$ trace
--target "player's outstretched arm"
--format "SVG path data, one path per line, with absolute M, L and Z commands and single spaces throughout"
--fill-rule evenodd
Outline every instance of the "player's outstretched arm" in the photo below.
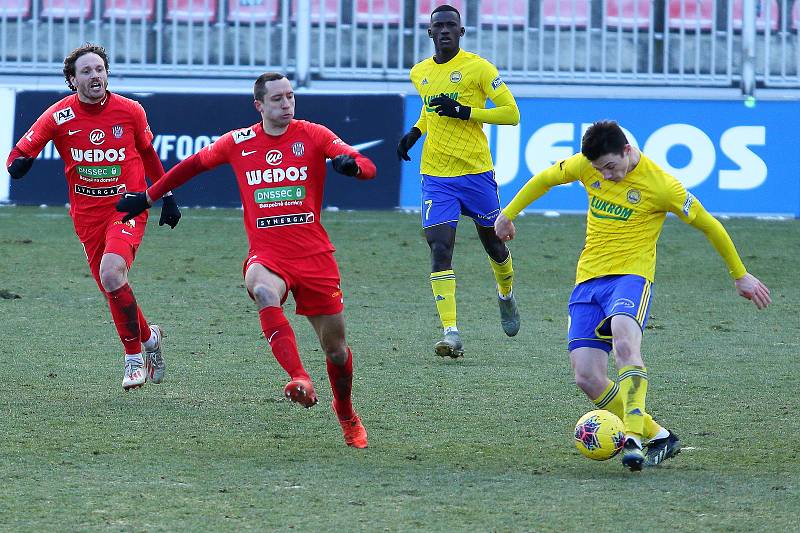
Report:
M 134 218 L 148 209 L 152 206 L 152 201 L 148 196 L 146 192 L 135 192 L 137 193 L 126 192 L 121 199 L 117 202 L 116 207 L 117 211 L 126 213 L 121 221 L 126 222 Z
M 704 233 L 706 237 L 723 259 L 728 267 L 729 273 L 734 280 L 738 294 L 752 301 L 758 309 L 765 309 L 771 302 L 769 289 L 757 278 L 747 272 L 728 233 L 720 222 L 704 209 L 705 208 L 697 201 L 698 210 L 697 214 L 690 224 Z
M 735 285 L 739 295 L 752 301 L 758 309 L 765 309 L 771 302 L 770 292 L 767 286 L 754 276 L 746 272 L 745 275 L 735 280 Z
M 339 154 L 332 159 L 332 165 L 335 171 L 341 174 L 363 180 L 371 179 L 375 176 L 376 170 L 375 165 L 369 159 L 354 150 L 352 154 Z
M 146 176 L 154 183 L 161 179 L 165 173 L 160 159 L 151 143 L 145 150 L 140 150 L 140 154 L 144 167 Z M 181 213 L 175 198 L 170 192 L 163 196 L 161 213 L 159 221 L 159 226 L 168 225 L 173 229 L 176 227 L 181 217 Z
M 501 212 L 496 219 L 494 225 L 495 232 L 498 238 L 503 241 L 511 241 L 515 236 L 516 231 L 513 222 L 505 214 Z

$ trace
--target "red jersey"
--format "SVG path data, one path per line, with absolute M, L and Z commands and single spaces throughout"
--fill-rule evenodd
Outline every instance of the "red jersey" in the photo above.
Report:
M 260 122 L 247 128 L 230 131 L 197 154 L 203 167 L 209 169 L 227 162 L 233 167 L 244 211 L 244 224 L 252 252 L 265 256 L 280 258 L 296 258 L 335 250 L 320 222 L 320 216 L 326 172 L 326 159 L 345 154 L 354 157 L 361 170 L 360 179 L 370 179 L 376 174 L 374 164 L 340 139 L 325 126 L 301 120 L 293 120 L 282 135 L 274 136 L 265 133 Z M 163 182 L 151 187 L 157 191 L 170 185 L 169 171 Z
M 153 139 L 144 110 L 138 102 L 107 91 L 105 100 L 95 104 L 82 103 L 76 94 L 65 97 L 48 108 L 16 145 L 16 149 L 27 157 L 35 158 L 51 139 L 65 163 L 65 174 L 69 189 L 70 216 L 84 218 L 107 217 L 109 211 L 115 211 L 115 204 L 126 190 L 141 191 L 146 189 L 144 166 L 139 152 L 150 147 Z M 150 176 L 155 179 L 161 176 Z

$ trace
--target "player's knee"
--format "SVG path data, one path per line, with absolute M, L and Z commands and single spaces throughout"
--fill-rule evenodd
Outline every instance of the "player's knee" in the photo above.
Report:
M 260 308 L 269 307 L 280 307 L 280 298 L 271 288 L 263 284 L 257 284 L 250 290 L 253 297 Z
M 124 285 L 126 280 L 124 267 L 119 266 L 101 266 L 100 273 L 99 271 L 100 282 L 104 290 L 108 292 L 116 290 Z
M 485 249 L 488 255 L 497 263 L 502 263 L 508 258 L 509 252 L 506 246 L 503 242 L 496 238 L 493 242 L 485 243 Z
M 575 382 L 578 388 L 579 388 L 586 394 L 591 397 L 594 397 L 593 392 L 597 389 L 598 385 L 601 381 L 598 377 L 590 373 L 575 371 Z
M 448 244 L 440 241 L 431 241 L 430 243 L 432 265 L 436 271 L 445 270 L 451 268 L 453 250 Z
M 639 351 L 636 345 L 631 339 L 626 337 L 615 337 L 613 345 L 616 358 L 618 362 L 625 362 L 632 358 L 634 354 Z
M 339 366 L 343 365 L 347 362 L 348 356 L 346 345 L 343 341 L 342 343 L 335 346 L 325 348 L 326 356 L 333 364 Z

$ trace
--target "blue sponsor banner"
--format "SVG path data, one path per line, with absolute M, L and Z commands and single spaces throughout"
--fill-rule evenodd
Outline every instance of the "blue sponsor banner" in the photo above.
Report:
M 296 118 L 323 124 L 375 163 L 378 168 L 378 176 L 372 181 L 360 181 L 338 174 L 328 167 L 323 205 L 349 209 L 391 209 L 398 205 L 400 168 L 396 156 L 396 139 L 401 136 L 403 95 L 362 95 L 348 94 L 336 95 L 296 94 Z M 166 170 L 212 142 L 227 131 L 251 125 L 261 120 L 254 107 L 252 95 L 185 94 L 127 95 L 140 102 L 146 110 L 149 123 L 155 135 L 153 144 Z M 26 178 L 12 181 L 9 200 L 18 204 L 39 204 L 62 205 L 68 201 L 63 162 L 50 142 L 42 151 Z M 241 202 L 231 166 L 223 165 L 198 176 L 177 190 L 176 195 L 180 205 L 201 206 L 238 207 Z M 22 136 L 44 110 L 68 93 L 31 91 L 17 93 L 14 133 L 14 143 Z M 386 113 L 386 109 L 397 109 L 395 113 Z
M 795 102 L 759 102 L 755 107 L 745 107 L 741 102 L 727 101 L 627 100 L 607 99 L 546 99 L 522 98 L 517 100 L 521 113 L 520 126 L 486 126 L 500 190 L 501 205 L 506 205 L 531 176 L 554 163 L 579 151 L 582 134 L 593 121 L 613 118 L 625 129 L 630 142 L 678 179 L 713 213 L 800 216 L 800 152 L 796 148 L 796 126 L 800 121 L 800 106 Z M 555 187 L 532 205 L 529 210 L 585 211 L 587 202 L 585 191 L 579 183 Z M 419 165 L 422 144 L 421 140 L 411 151 L 412 162 L 403 164 L 400 201 L 403 208 L 420 208 Z M 406 98 L 405 131 L 409 129 L 419 117 L 420 99 L 414 95 Z

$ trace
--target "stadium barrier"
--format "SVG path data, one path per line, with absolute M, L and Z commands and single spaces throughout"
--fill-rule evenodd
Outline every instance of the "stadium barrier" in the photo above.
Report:
M 427 32 L 430 10 L 442 0 L 0 0 L 0 74 L 35 75 L 56 73 L 70 50 L 86 40 L 105 44 L 110 54 L 113 73 L 124 76 L 253 78 L 265 70 L 281 70 L 301 79 L 404 81 L 412 65 L 433 51 Z M 491 60 L 508 80 L 530 83 L 669 85 L 728 87 L 757 82 L 767 87 L 800 88 L 799 36 L 800 0 L 753 0 L 746 11 L 742 0 L 447 0 L 460 8 L 466 33 L 461 46 Z

